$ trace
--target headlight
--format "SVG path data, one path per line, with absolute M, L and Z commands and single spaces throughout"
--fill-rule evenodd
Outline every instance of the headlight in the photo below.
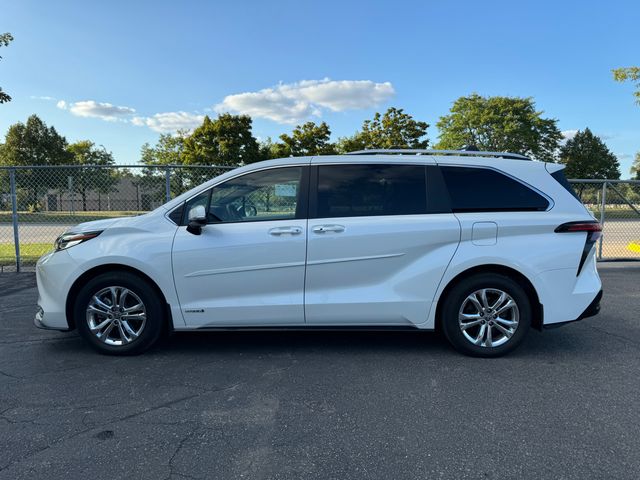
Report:
M 103 231 L 91 231 L 93 232 L 72 233 L 74 232 L 65 233 L 60 236 L 55 240 L 54 245 L 55 250 L 57 251 L 69 248 L 91 239 L 97 237 Z

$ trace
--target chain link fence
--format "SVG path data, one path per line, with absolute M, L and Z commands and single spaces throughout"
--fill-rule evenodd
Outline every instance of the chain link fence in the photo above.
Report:
M 53 240 L 67 229 L 81 222 L 117 217 L 138 215 L 154 209 L 174 197 L 234 167 L 209 166 L 195 167 L 150 166 L 131 165 L 119 166 L 0 167 L 0 272 L 27 269 L 34 266 L 38 258 L 52 248 Z
M 206 166 L 149 166 L 131 165 L 112 167 L 83 166 L 37 167 L 0 167 L 0 271 L 14 271 L 32 267 L 40 256 L 51 249 L 53 240 L 64 231 L 78 223 L 107 218 L 136 215 L 152 210 L 174 197 L 234 167 Z M 600 180 L 570 180 L 580 199 L 604 226 L 604 235 L 597 247 L 599 260 L 624 259 L 640 259 L 640 181 Z M 275 214 L 274 205 L 270 205 L 269 192 L 260 192 L 260 198 L 251 199 L 251 205 L 242 205 L 246 212 L 264 210 L 266 214 Z
M 597 255 L 599 260 L 610 260 L 627 259 L 640 260 L 640 181 L 636 180 L 569 180 L 573 188 L 580 199 L 602 225 L 603 229 L 603 234 L 597 246 Z

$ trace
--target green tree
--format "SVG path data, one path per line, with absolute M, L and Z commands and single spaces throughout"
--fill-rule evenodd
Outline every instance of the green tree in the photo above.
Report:
M 0 34 L 0 47 L 4 47 L 8 46 L 11 41 L 13 41 L 13 36 L 9 33 Z M 7 93 L 3 92 L 0 86 L 0 104 L 8 102 L 12 99 Z M 0 55 L 0 59 L 2 58 Z
M 252 133 L 252 118 L 246 115 L 222 114 L 213 121 L 206 115 L 202 125 L 195 129 L 191 135 L 185 139 L 183 154 L 184 163 L 188 165 L 215 165 L 234 166 L 252 163 L 259 160 L 260 151 L 258 143 Z
M 259 142 L 259 159 L 262 160 L 281 158 L 287 157 L 291 155 L 290 151 L 284 143 L 277 142 L 273 142 L 269 136 L 267 139 Z
M 627 82 L 625 81 L 635 82 L 635 89 L 634 95 L 636 98 L 636 104 L 640 105 L 640 67 L 624 67 L 611 70 L 615 81 L 620 82 Z
M 156 144 L 152 147 L 148 142 L 143 145 L 141 151 L 141 162 L 146 165 L 154 167 L 168 165 L 182 165 L 184 161 L 185 142 L 189 136 L 189 132 L 185 130 L 179 130 L 174 134 L 161 134 Z M 160 201 L 164 199 L 166 189 L 165 178 L 166 169 L 158 168 L 144 168 L 141 176 L 135 179 L 134 184 L 140 187 L 156 201 Z M 174 169 L 171 173 L 171 193 L 173 197 L 187 190 L 190 185 L 190 173 L 184 169 Z
M 356 132 L 353 136 L 339 139 L 336 148 L 341 154 L 356 150 L 369 149 L 411 148 L 420 149 L 427 148 L 429 142 L 425 137 L 429 125 L 425 122 L 415 120 L 410 114 L 404 113 L 403 109 L 391 107 L 384 114 L 376 113 L 372 119 L 364 121 L 361 131 Z
M 25 123 L 17 123 L 9 127 L 5 139 L 0 160 L 0 165 L 13 166 L 28 166 L 35 165 L 42 166 L 63 165 L 71 162 L 72 155 L 67 150 L 67 139 L 58 133 L 54 127 L 48 127 L 37 115 L 31 115 Z M 63 172 L 49 169 L 27 169 L 18 171 L 16 179 L 19 188 L 29 192 L 28 201 L 33 208 L 37 208 L 42 195 L 50 189 L 57 189 L 66 182 Z
M 640 180 L 640 152 L 637 152 L 633 163 L 630 170 L 631 175 L 637 180 Z
M 455 101 L 448 115 L 441 117 L 437 124 L 440 134 L 440 140 L 435 148 L 456 150 L 470 145 L 485 151 L 503 151 L 524 154 L 543 161 L 554 161 L 562 138 L 556 119 L 542 118 L 542 111 L 536 111 L 535 104 L 531 98 L 505 97 L 482 97 L 476 93 L 466 97 L 461 97 Z
M 104 147 L 96 147 L 94 143 L 88 140 L 84 140 L 72 144 L 67 147 L 67 151 L 71 154 L 71 164 L 84 167 L 71 169 L 67 172 L 72 179 L 73 190 L 81 195 L 83 211 L 87 211 L 87 194 L 91 191 L 106 194 L 114 190 L 114 187 L 119 180 L 113 169 L 109 168 L 101 168 L 97 169 L 88 167 L 93 165 L 108 166 L 113 166 L 115 161 L 111 153 L 107 151 Z
M 183 156 L 185 144 L 185 140 L 190 136 L 187 130 L 179 130 L 174 134 L 161 134 L 156 144 L 152 147 L 148 142 L 143 145 L 141 151 L 141 162 L 147 165 L 178 165 L 182 164 L 184 160 Z
M 566 165 L 565 175 L 569 178 L 578 178 L 593 179 L 597 178 L 614 179 L 619 179 L 621 174 L 618 161 L 616 157 L 599 137 L 593 134 L 587 127 L 584 131 L 578 131 L 576 135 L 560 148 L 560 162 Z
M 336 153 L 335 147 L 330 141 L 331 132 L 329 127 L 324 121 L 319 125 L 313 122 L 307 122 L 302 125 L 296 126 L 291 135 L 283 134 L 279 137 L 283 144 L 272 147 L 271 151 L 280 154 L 277 156 L 297 156 L 320 155 L 328 155 Z

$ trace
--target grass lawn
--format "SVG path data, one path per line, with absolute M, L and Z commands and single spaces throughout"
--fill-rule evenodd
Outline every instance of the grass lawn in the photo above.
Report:
M 605 207 L 605 221 L 608 219 L 624 219 L 635 220 L 640 219 L 640 215 L 628 206 L 624 205 L 619 207 Z M 598 219 L 600 218 L 600 208 L 589 205 L 588 208 L 594 216 Z
M 31 265 L 35 264 L 38 258 L 54 248 L 52 243 L 32 243 L 30 244 L 20 244 L 21 263 L 27 265 Z M 0 244 L 0 265 L 4 266 L 9 265 L 15 265 L 15 249 L 13 244 Z

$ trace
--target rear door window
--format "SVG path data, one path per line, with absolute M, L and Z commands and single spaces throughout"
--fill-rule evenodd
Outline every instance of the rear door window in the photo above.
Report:
M 424 165 L 404 165 L 366 164 L 358 165 L 347 164 L 343 165 L 319 165 L 317 179 L 316 218 L 368 216 L 427 214 L 425 170 Z

